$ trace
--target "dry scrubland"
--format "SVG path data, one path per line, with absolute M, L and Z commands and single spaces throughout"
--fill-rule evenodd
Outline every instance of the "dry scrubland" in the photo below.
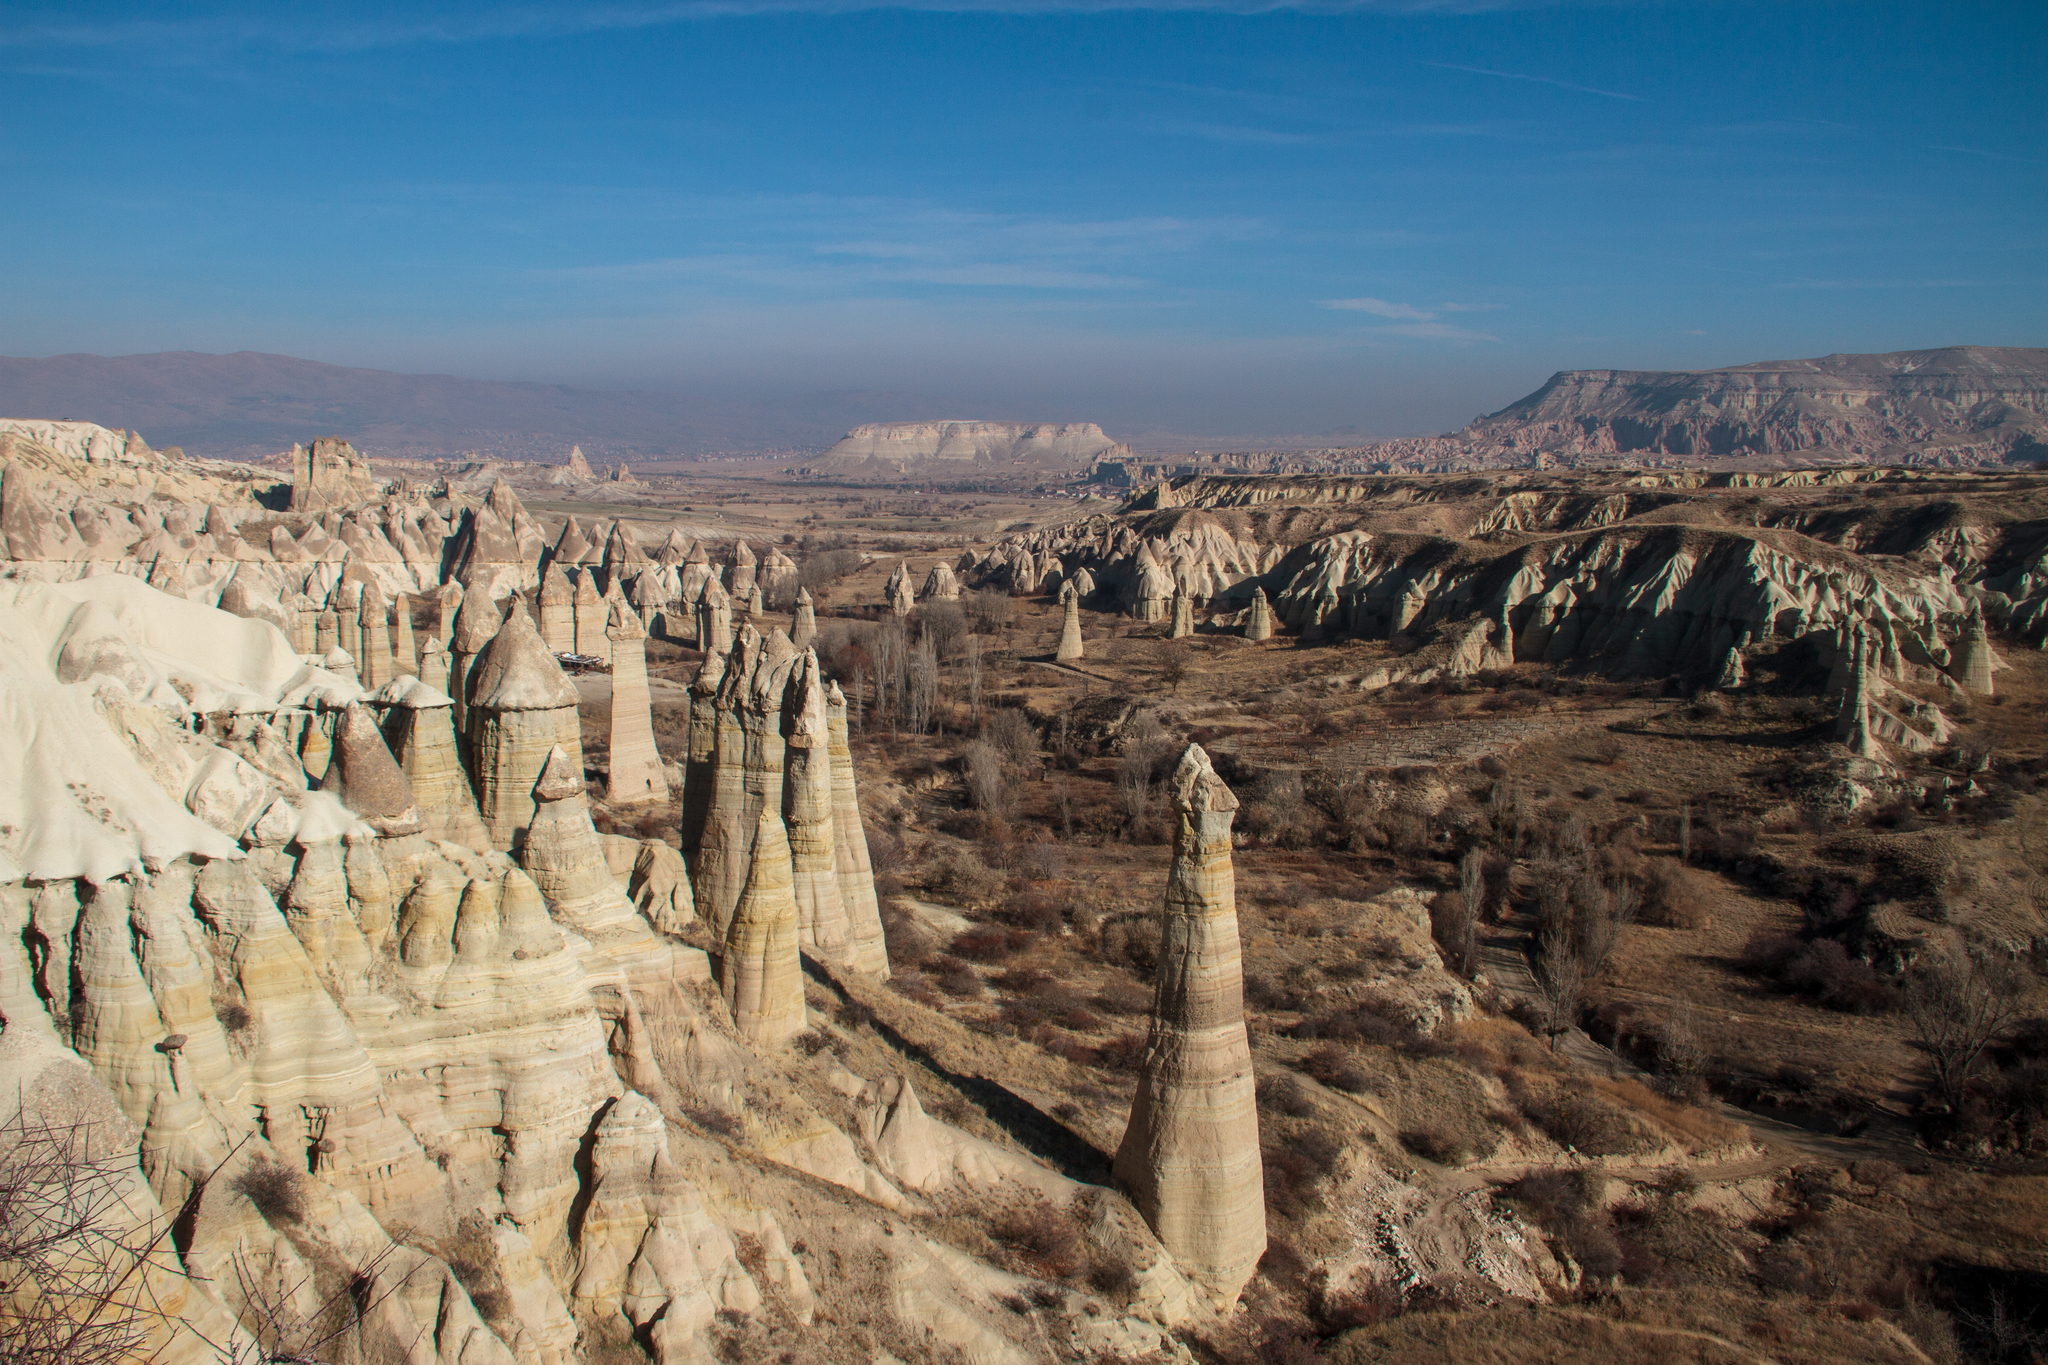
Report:
M 1186 742 L 1202 742 L 1242 798 L 1236 868 L 1264 1144 L 1271 1247 L 1229 1330 L 1184 1344 L 1202 1360 L 1665 1360 L 2023 1360 L 2037 1348 L 2048 1126 L 2048 998 L 2034 972 L 2048 751 L 2038 709 L 2048 669 L 2024 641 L 1993 635 L 2006 663 L 1993 698 L 1920 687 L 1956 726 L 1938 753 L 1894 753 L 1900 783 L 1963 793 L 1947 801 L 1874 800 L 1849 813 L 1815 799 L 1837 708 L 1823 696 L 1829 661 L 1799 640 L 1754 652 L 1744 685 L 1716 691 L 1698 676 L 1615 678 L 1599 667 L 1527 663 L 1365 693 L 1355 680 L 1415 646 L 1409 641 L 1244 641 L 1229 620 L 1180 640 L 1120 613 L 1085 611 L 1086 658 L 1054 665 L 1061 610 L 1047 597 L 974 590 L 896 621 L 878 607 L 899 555 L 883 552 L 843 578 L 814 571 L 823 658 L 855 699 L 855 746 L 896 976 L 872 1009 L 912 1045 L 938 1030 L 1058 1125 L 1032 1137 L 1083 1179 L 1105 1180 L 1142 1049 L 1167 851 L 1160 779 Z M 2011 964 L 2005 1023 L 1968 1077 L 1944 1092 L 1908 998 L 1915 959 L 1972 944 Z M 1057 1210 L 979 1222 L 994 1254 L 1050 1280 L 1114 1295 L 1120 1270 L 1088 1260 Z M 1561 1274 L 1517 1298 L 1498 1260 L 1505 1213 L 1540 1231 Z M 1543 937 L 1573 935 L 1584 982 L 1562 999 L 1548 987 Z M 934 1111 L 971 1130 L 1010 1121 L 968 1093 L 935 1086 Z M 1738 492 L 1690 511 L 1712 525 L 1756 519 L 1765 499 Z M 915 695 L 918 640 L 935 643 L 933 695 Z M 1915 487 L 1888 511 L 1925 519 L 1943 500 Z M 653 671 L 685 683 L 697 656 L 672 645 Z M 1328 530 L 1334 515 L 1312 508 L 1290 517 L 1305 532 Z M 1459 509 L 1437 504 L 1402 519 L 1457 523 Z

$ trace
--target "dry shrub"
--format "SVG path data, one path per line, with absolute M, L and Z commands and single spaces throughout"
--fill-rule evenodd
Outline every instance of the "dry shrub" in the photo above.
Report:
M 1343 1145 L 1335 1133 L 1321 1125 L 1304 1124 L 1283 1135 L 1273 1132 L 1263 1134 L 1271 1144 L 1262 1150 L 1266 1204 L 1270 1213 L 1282 1218 L 1299 1220 L 1321 1204 L 1320 1187 L 1336 1172 L 1342 1160 Z
M 1035 1272 L 1055 1278 L 1066 1278 L 1080 1269 L 1083 1262 L 1084 1243 L 1072 1217 L 1045 1201 L 1030 1207 L 1005 1213 L 990 1225 L 990 1235 Z
M 1032 944 L 1037 937 L 1027 930 L 1009 929 L 994 925 L 978 925 L 963 931 L 955 937 L 950 946 L 951 955 L 974 962 L 992 963 L 1004 960 Z
M 1326 1044 L 1305 1055 L 1298 1064 L 1302 1071 L 1325 1086 L 1351 1093 L 1363 1093 L 1371 1088 L 1371 1079 L 1347 1049 L 1335 1044 Z
M 1688 872 L 1675 861 L 1661 860 L 1649 874 L 1643 892 L 1642 921 L 1650 925 L 1683 929 L 1705 928 L 1711 920 L 1711 903 Z
M 1439 1164 L 1453 1166 L 1461 1165 L 1473 1155 L 1463 1138 L 1444 1124 L 1431 1121 L 1403 1128 L 1398 1135 L 1401 1143 L 1407 1150 Z
M 952 955 L 946 955 L 937 959 L 931 968 L 939 990 L 957 998 L 977 998 L 985 994 L 985 987 L 979 975 L 967 963 Z
M 1899 990 L 1874 967 L 1852 956 L 1840 941 L 1825 937 L 1805 943 L 1793 936 L 1761 930 L 1749 939 L 1738 962 L 1743 970 L 1771 981 L 1781 990 L 1809 996 L 1826 1008 L 1853 1014 L 1878 1014 L 1897 1009 L 1900 1003 Z
M 962 905 L 979 907 L 993 900 L 1002 891 L 1003 881 L 999 875 L 987 867 L 981 858 L 970 849 L 949 849 L 936 860 L 925 874 L 925 885 L 933 891 L 947 895 Z
M 232 1187 L 246 1197 L 270 1221 L 300 1222 L 304 1216 L 304 1195 L 299 1172 L 266 1157 L 259 1156 L 233 1178 Z
M 1262 1111 L 1292 1117 L 1306 1117 L 1314 1113 L 1314 1104 L 1308 1094 L 1291 1075 L 1281 1073 L 1260 1078 L 1256 1086 L 1257 1104 Z
M 1604 1205 L 1605 1177 L 1590 1170 L 1548 1170 L 1531 1173 L 1504 1187 L 1500 1194 L 1515 1208 L 1560 1243 L 1589 1279 L 1603 1280 L 1622 1270 L 1622 1251 Z
M 1104 922 L 1099 937 L 1099 951 L 1105 963 L 1129 969 L 1145 980 L 1151 979 L 1157 969 L 1160 943 L 1160 929 L 1155 916 L 1136 914 L 1119 914 Z
M 1096 1007 L 1112 1014 L 1127 1016 L 1148 1014 L 1154 1006 L 1154 992 L 1134 983 L 1114 979 L 1093 996 L 1092 1002 Z
M 898 901 L 891 899 L 882 903 L 882 919 L 886 945 L 890 962 L 899 969 L 917 967 L 928 961 L 937 950 L 937 942 L 923 922 Z
M 1680 1143 L 1695 1152 L 1728 1146 L 1746 1139 L 1747 1130 L 1706 1110 L 1682 1103 L 1633 1080 L 1590 1076 L 1585 1079 L 1591 1086 L 1609 1099 L 1648 1117 Z

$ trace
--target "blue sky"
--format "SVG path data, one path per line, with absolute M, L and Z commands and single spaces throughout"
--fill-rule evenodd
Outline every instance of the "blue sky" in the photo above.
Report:
M 1067 0 L 877 6 L 768 0 L 493 7 L 11 4 L 0 12 L 0 168 L 1 354 L 261 349 L 376 368 L 750 396 L 868 387 L 934 396 L 972 415 L 1099 421 L 1122 431 L 1397 434 L 1448 429 L 1521 395 L 1559 367 L 1665 368 L 1958 343 L 2048 345 L 2048 9 L 2036 4 L 1104 4 Z

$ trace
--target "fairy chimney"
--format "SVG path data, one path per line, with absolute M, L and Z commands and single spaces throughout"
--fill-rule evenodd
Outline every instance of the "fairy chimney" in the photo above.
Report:
M 1129 1123 L 1113 1163 L 1114 1175 L 1185 1274 L 1208 1290 L 1220 1308 L 1234 1303 L 1265 1250 L 1267 1238 L 1254 1078 L 1243 1012 L 1242 959 L 1235 905 L 1230 829 L 1238 801 L 1214 771 L 1203 748 L 1190 744 L 1170 779 L 1178 819 L 1167 891 L 1153 1015 Z

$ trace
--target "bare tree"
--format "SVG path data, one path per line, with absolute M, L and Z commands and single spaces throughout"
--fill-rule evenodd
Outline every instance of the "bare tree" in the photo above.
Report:
M 920 638 L 908 661 L 909 683 L 908 695 L 910 728 L 913 734 L 923 735 L 930 732 L 936 720 L 940 678 L 938 652 L 932 636 L 927 633 Z
M 1689 801 L 1682 801 L 1678 827 L 1678 844 L 1680 862 L 1690 862 L 1692 819 Z
M 970 723 L 978 724 L 981 718 L 983 681 L 983 638 L 978 634 L 971 634 L 965 640 L 964 664 L 969 694 Z
M 1482 851 L 1474 845 L 1459 862 L 1460 885 L 1458 895 L 1462 918 L 1459 952 L 1463 973 L 1471 976 L 1476 948 L 1476 926 L 1484 907 L 1486 891 Z
M 1010 807 L 1010 787 L 1003 755 L 996 745 L 986 738 L 979 738 L 967 744 L 964 754 L 964 770 L 969 797 L 974 807 L 995 816 L 1006 818 Z
M 1588 875 L 1582 879 L 1575 896 L 1579 909 L 1574 921 L 1579 956 L 1588 977 L 1597 974 L 1619 941 L 1622 930 L 1634 921 L 1641 905 L 1640 892 L 1626 879 L 1610 884 Z
M 1557 1036 L 1572 1029 L 1576 1021 L 1585 973 L 1568 927 L 1560 925 L 1545 931 L 1541 942 L 1536 973 L 1544 1028 L 1555 1051 Z
M 1994 1040 L 2020 1014 L 2023 983 L 2018 968 L 2009 961 L 1973 952 L 1961 955 L 1923 958 L 1909 978 L 1904 996 L 1904 1008 L 1933 1063 L 1937 1090 L 1952 1109 L 1964 1099 L 1970 1075 Z

